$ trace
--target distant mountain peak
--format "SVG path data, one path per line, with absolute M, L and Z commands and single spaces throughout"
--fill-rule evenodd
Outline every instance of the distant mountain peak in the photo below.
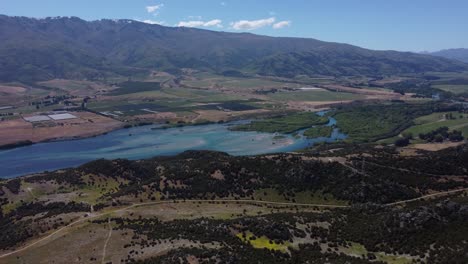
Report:
M 463 62 L 468 63 L 468 48 L 453 48 L 451 49 L 446 49 L 430 53 L 432 55 L 445 58 L 462 61 Z

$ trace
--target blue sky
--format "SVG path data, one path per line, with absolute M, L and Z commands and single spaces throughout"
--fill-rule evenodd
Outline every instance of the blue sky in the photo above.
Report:
M 206 29 L 239 32 L 249 32 L 266 35 L 314 38 L 321 40 L 348 43 L 372 49 L 386 49 L 410 51 L 431 51 L 448 48 L 468 48 L 468 0 L 289 0 L 285 1 L 271 0 L 118 0 L 0 0 L 0 14 L 36 17 L 59 16 L 77 16 L 87 20 L 95 20 L 103 18 L 119 19 L 124 18 L 133 19 L 170 26 L 192 26 Z

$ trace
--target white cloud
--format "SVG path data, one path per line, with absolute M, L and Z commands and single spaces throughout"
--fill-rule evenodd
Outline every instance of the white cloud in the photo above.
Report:
M 215 20 L 205 21 L 198 20 L 194 21 L 180 21 L 177 25 L 177 26 L 182 27 L 216 27 L 221 28 L 222 26 L 222 21 L 218 19 L 213 19 Z
M 291 25 L 291 21 L 280 21 L 280 22 L 273 24 L 273 28 L 275 29 L 279 29 L 290 26 Z
M 222 21 L 218 19 L 216 19 L 209 21 L 205 22 L 204 26 L 206 27 L 210 27 L 214 26 L 218 27 L 222 27 L 221 22 L 222 24 Z
M 149 24 L 158 25 L 165 25 L 167 24 L 163 21 L 158 21 L 152 20 L 146 19 L 148 20 L 138 20 L 141 22 Z
M 250 20 L 252 21 L 246 20 L 242 20 L 235 22 L 233 22 L 230 24 L 234 30 L 254 30 L 263 27 L 272 25 L 272 24 L 277 20 L 273 17 L 264 19 L 256 20 Z
M 163 4 L 159 4 L 151 6 L 146 6 L 146 9 L 148 13 L 153 13 L 157 11 L 163 7 L 165 5 Z

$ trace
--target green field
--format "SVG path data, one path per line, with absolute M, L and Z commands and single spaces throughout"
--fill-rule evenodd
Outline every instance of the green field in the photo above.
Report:
M 250 122 L 252 123 L 246 124 L 238 125 L 231 128 L 232 130 L 239 131 L 252 131 L 272 133 L 278 133 L 287 134 L 295 132 L 301 129 L 307 128 L 316 125 L 322 125 L 328 123 L 328 118 L 319 116 L 314 113 L 304 112 L 306 113 L 296 113 L 278 117 L 255 121 Z
M 122 95 L 136 93 L 141 92 L 152 91 L 156 91 L 161 89 L 160 83 L 156 82 L 144 82 L 129 81 L 118 84 L 119 88 L 116 89 L 109 93 L 109 95 L 115 95 L 113 96 Z
M 359 142 L 371 142 L 387 138 L 396 136 L 404 130 L 412 125 L 414 118 L 425 115 L 433 111 L 429 105 L 394 104 L 387 105 L 374 105 L 355 107 L 346 107 L 334 113 L 334 117 L 337 121 L 337 126 L 341 131 L 349 136 L 348 141 Z
M 433 88 L 439 89 L 456 94 L 459 94 L 468 93 L 468 85 L 432 85 Z
M 285 252 L 290 244 L 289 242 L 284 242 L 280 244 L 277 243 L 271 240 L 265 236 L 259 237 L 255 237 L 251 232 L 247 232 L 244 237 L 243 233 L 238 233 L 236 236 L 244 242 L 249 244 L 254 248 L 274 250 L 278 251 Z
M 412 133 L 414 137 L 422 133 L 428 133 L 441 127 L 447 127 L 451 130 L 461 130 L 464 136 L 468 138 L 468 114 L 461 114 L 457 112 L 444 112 L 440 113 L 435 113 L 417 118 L 414 121 L 415 125 L 405 130 L 403 133 Z M 451 113 L 455 119 L 448 120 L 444 118 L 445 115 Z
M 206 88 L 215 87 L 221 87 L 231 89 L 238 89 L 261 88 L 277 88 L 288 87 L 293 88 L 300 87 L 300 84 L 290 83 L 258 78 L 242 78 L 219 76 L 201 76 L 196 79 L 188 80 L 183 80 L 182 84 L 192 87 Z
M 363 96 L 355 94 L 338 92 L 333 92 L 325 90 L 312 90 L 308 91 L 300 91 L 280 92 L 269 95 L 272 100 L 281 101 L 340 101 L 355 100 L 364 98 Z

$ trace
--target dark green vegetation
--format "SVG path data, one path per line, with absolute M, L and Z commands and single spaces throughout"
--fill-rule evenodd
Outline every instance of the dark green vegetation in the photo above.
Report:
M 349 141 L 360 142 L 371 142 L 396 136 L 414 124 L 414 119 L 418 117 L 436 112 L 459 110 L 459 106 L 454 106 L 439 104 L 411 104 L 395 103 L 382 105 L 382 104 L 355 106 L 348 106 L 340 107 L 333 115 L 337 121 L 338 127 L 341 131 L 349 136 Z
M 302 129 L 308 128 L 315 125 L 322 125 L 328 123 L 328 118 L 326 117 L 319 116 L 314 113 L 295 113 L 282 116 L 265 119 L 263 120 L 253 121 L 247 124 L 237 125 L 230 128 L 231 130 L 242 131 L 253 131 L 273 133 L 280 133 L 287 134 L 295 132 Z
M 119 88 L 109 93 L 109 95 L 122 95 L 135 93 L 149 91 L 156 91 L 160 89 L 160 83 L 154 82 L 142 82 L 128 81 L 122 83 L 116 84 Z
M 391 256 L 398 256 L 393 263 L 428 263 L 465 263 L 468 257 L 467 253 L 468 247 L 466 242 L 468 209 L 466 196 L 462 202 L 451 202 L 443 201 L 431 203 L 424 203 L 414 207 L 394 209 L 368 205 L 324 213 L 287 213 L 255 217 L 247 217 L 231 220 L 216 220 L 204 219 L 177 221 L 162 223 L 156 219 L 135 220 L 118 218 L 113 220 L 117 223 L 117 229 L 133 230 L 140 236 L 145 235 L 139 244 L 143 247 L 161 243 L 165 240 L 187 239 L 204 243 L 214 242 L 219 244 L 220 249 L 198 248 L 183 248 L 174 250 L 163 256 L 139 262 L 137 263 L 174 263 L 180 258 L 184 259 L 191 255 L 199 259 L 203 263 L 383 263 L 392 260 Z M 290 246 L 287 254 L 277 251 L 247 247 L 232 233 L 244 233 L 251 232 L 256 237 L 264 236 L 269 238 L 271 243 L 280 244 L 310 237 L 313 242 L 301 243 L 297 246 Z M 346 253 L 355 255 L 349 257 Z
M 451 131 L 450 132 L 448 127 L 442 127 L 425 134 L 422 134 L 424 133 L 419 134 L 419 138 L 423 140 L 425 140 L 429 142 L 442 142 L 445 140 L 449 140 L 453 142 L 458 142 L 463 140 L 464 138 L 461 132 L 456 130 Z
M 26 146 L 33 144 L 34 143 L 28 140 L 25 141 L 23 141 L 15 143 L 4 145 L 0 146 L 0 150 L 11 149 L 19 147 Z
M 231 76 L 244 76 L 244 73 L 290 77 L 301 75 L 329 75 L 333 76 L 366 75 L 383 75 L 417 73 L 432 71 L 462 71 L 468 69 L 465 64 L 442 58 L 419 54 L 390 51 L 373 51 L 349 45 L 297 38 L 275 38 L 244 33 L 238 34 L 203 30 L 191 28 L 173 28 L 147 24 L 129 20 L 102 20 L 88 22 L 75 17 L 36 19 L 17 17 L 0 16 L 0 55 L 2 59 L 0 66 L 0 81 L 33 81 L 59 78 L 72 79 L 104 79 L 117 76 L 134 77 L 145 75 L 154 69 L 166 71 L 176 75 L 181 73 L 181 68 L 190 68 L 215 72 Z
M 23 204 L 11 212 L 4 214 L 0 211 L 0 228 L 3 232 L 0 232 L 0 248 L 5 249 L 10 248 L 19 243 L 38 235 L 57 228 L 65 224 L 64 219 L 55 219 L 37 227 L 35 222 L 55 216 L 75 212 L 89 212 L 90 206 L 86 204 L 80 204 L 73 202 L 68 203 L 58 202 L 47 203 L 39 202 Z M 41 215 L 33 221 L 27 217 Z M 5 205 L 6 201 L 2 199 L 1 204 Z
M 305 130 L 303 135 L 309 138 L 328 137 L 330 137 L 332 133 L 334 128 L 331 126 L 318 126 Z

